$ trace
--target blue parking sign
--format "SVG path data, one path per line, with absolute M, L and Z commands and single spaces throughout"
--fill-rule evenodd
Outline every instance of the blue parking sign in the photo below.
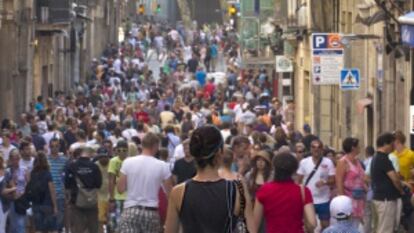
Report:
M 358 90 L 360 87 L 360 83 L 361 79 L 360 78 L 360 74 L 359 69 L 345 69 L 341 70 L 341 77 L 340 84 L 341 90 Z

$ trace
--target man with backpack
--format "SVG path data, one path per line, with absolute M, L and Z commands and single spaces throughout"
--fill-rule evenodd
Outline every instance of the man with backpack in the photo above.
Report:
M 74 162 L 70 164 L 65 172 L 65 188 L 70 191 L 70 198 L 71 220 L 72 220 L 71 225 L 72 232 L 85 232 L 86 229 L 88 233 L 98 233 L 98 210 L 97 193 L 102 184 L 102 176 L 98 166 L 91 161 L 92 153 L 89 148 L 83 148 L 79 158 Z

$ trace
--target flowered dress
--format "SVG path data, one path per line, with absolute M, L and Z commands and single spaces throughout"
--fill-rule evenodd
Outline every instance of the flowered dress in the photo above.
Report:
M 355 164 L 350 161 L 345 155 L 341 160 L 345 160 L 348 165 L 348 168 L 345 174 L 344 181 L 344 189 L 345 195 L 349 196 L 352 200 L 353 210 L 353 217 L 357 219 L 363 219 L 364 213 L 365 204 L 366 196 L 366 187 L 364 179 L 365 175 L 363 167 L 359 161 Z

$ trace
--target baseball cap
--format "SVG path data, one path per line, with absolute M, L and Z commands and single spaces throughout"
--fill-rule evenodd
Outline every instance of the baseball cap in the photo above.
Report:
M 106 148 L 102 147 L 100 147 L 99 149 L 98 147 L 97 154 L 99 156 L 108 156 L 108 150 Z
M 338 196 L 333 199 L 330 204 L 330 210 L 331 216 L 337 219 L 345 219 L 350 216 L 352 215 L 352 199 L 346 196 L 342 195 L 340 196 Z

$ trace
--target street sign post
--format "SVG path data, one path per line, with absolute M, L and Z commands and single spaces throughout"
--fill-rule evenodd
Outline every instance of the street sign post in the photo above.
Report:
M 360 87 L 361 81 L 359 69 L 344 69 L 341 71 L 340 84 L 340 88 L 345 91 L 348 90 L 358 90 Z
M 340 73 L 344 66 L 344 48 L 341 42 L 342 36 L 341 34 L 333 33 L 313 33 L 311 42 L 312 44 L 312 69 L 313 85 L 338 85 L 339 81 Z

